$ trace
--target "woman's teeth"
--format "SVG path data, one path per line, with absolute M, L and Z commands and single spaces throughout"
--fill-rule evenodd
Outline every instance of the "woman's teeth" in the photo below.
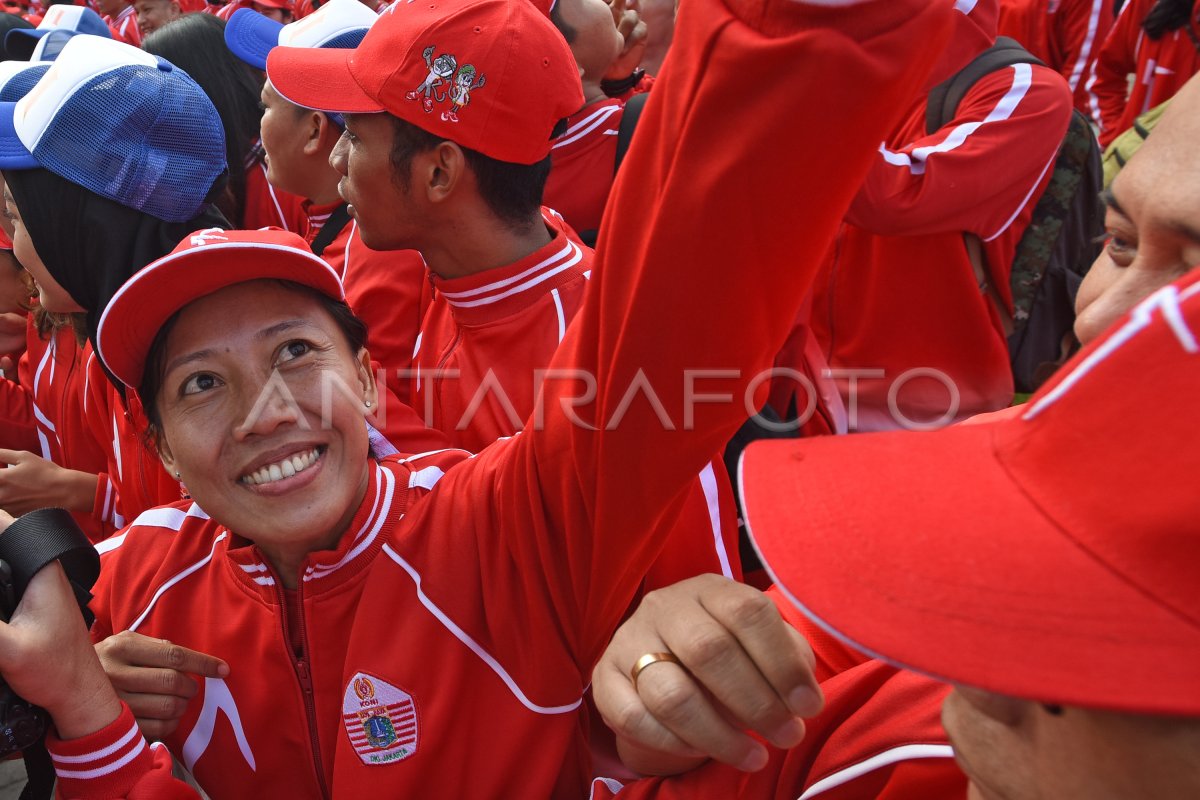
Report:
M 274 482 L 291 477 L 307 469 L 317 462 L 320 457 L 319 448 L 315 448 L 305 453 L 292 456 L 275 463 L 267 465 L 241 478 L 242 482 L 253 485 L 260 485 Z

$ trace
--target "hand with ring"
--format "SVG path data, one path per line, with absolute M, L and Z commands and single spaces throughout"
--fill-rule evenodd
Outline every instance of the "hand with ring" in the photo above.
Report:
M 619 629 L 593 672 L 593 696 L 603 719 L 617 734 L 619 752 L 627 766 L 643 774 L 674 775 L 712 758 L 750 772 L 767 764 L 768 750 L 749 731 L 780 748 L 794 747 L 804 738 L 803 718 L 819 714 L 824 700 L 813 674 L 814 655 L 803 637 L 783 620 L 771 600 L 757 589 L 714 575 L 703 575 L 648 594 L 636 612 Z

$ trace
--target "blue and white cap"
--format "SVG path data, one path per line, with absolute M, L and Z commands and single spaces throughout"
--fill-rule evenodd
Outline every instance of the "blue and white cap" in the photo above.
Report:
M 52 60 L 52 58 L 35 59 L 35 51 L 40 40 L 53 31 L 63 31 L 72 34 L 86 34 L 111 39 L 112 35 L 108 26 L 96 12 L 84 6 L 64 5 L 55 5 L 50 7 L 36 29 L 11 29 L 4 40 L 5 49 L 10 58 L 29 60 Z M 61 50 L 61 44 L 54 52 Z
M 26 169 L 42 167 L 101 196 L 166 221 L 180 222 L 192 219 L 203 208 L 213 184 L 226 168 L 223 125 L 211 101 L 189 76 L 165 60 L 123 43 L 92 36 L 75 36 L 29 92 L 15 103 L 0 102 L 0 169 Z
M 257 69 L 265 71 L 268 53 L 276 46 L 304 48 L 328 48 L 355 49 L 379 16 L 357 0 L 329 0 L 308 16 L 286 25 L 274 21 L 250 9 L 238 9 L 230 17 L 224 33 L 227 46 L 235 56 Z
M 24 97 L 50 68 L 51 63 L 38 63 L 18 61 L 5 61 L 0 63 L 0 103 L 14 103 Z

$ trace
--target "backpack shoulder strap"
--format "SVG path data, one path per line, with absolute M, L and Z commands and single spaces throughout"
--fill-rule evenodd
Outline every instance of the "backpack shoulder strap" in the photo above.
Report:
M 984 77 L 1006 67 L 1020 64 L 1045 65 L 1015 40 L 1001 35 L 993 46 L 979 54 L 973 61 L 953 76 L 929 91 L 926 113 L 926 131 L 931 135 L 953 119 L 962 100 L 975 84 Z
M 618 129 L 614 173 L 618 170 L 629 148 L 635 130 L 644 107 L 649 96 L 649 92 L 644 92 L 635 95 L 626 102 Z
M 350 221 L 347 203 L 341 203 L 331 214 L 311 244 L 311 248 L 316 255 L 322 256 L 325 249 L 331 243 Z

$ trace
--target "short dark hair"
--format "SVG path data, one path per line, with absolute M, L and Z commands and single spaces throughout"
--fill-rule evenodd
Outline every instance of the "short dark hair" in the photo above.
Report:
M 499 161 L 469 148 L 459 145 L 470 168 L 474 173 L 481 197 L 493 214 L 514 228 L 526 228 L 540 210 L 545 185 L 550 172 L 551 162 L 549 156 L 534 164 L 528 165 Z M 391 158 L 394 178 L 406 192 L 411 188 L 411 167 L 414 156 L 431 150 L 445 140 L 393 115 L 394 134 Z
M 177 311 L 160 327 L 147 353 L 143 375 L 138 391 L 148 423 L 144 438 L 148 447 L 155 449 L 162 427 L 162 419 L 158 404 L 158 395 L 165 377 L 167 339 L 178 322 L 181 311 Z M 368 329 L 366 323 L 356 316 L 345 301 L 336 300 L 309 287 L 288 280 L 279 280 L 274 282 L 291 290 L 306 294 L 317 299 L 324 310 L 329 313 L 344 336 L 352 354 L 356 354 L 367 346 Z
M 1159 40 L 1169 33 L 1182 28 L 1188 28 L 1190 33 L 1190 18 L 1193 7 L 1193 0 L 1158 0 L 1143 20 L 1142 26 L 1151 40 Z M 1193 35 L 1193 44 L 1200 49 L 1200 43 L 1196 43 Z
M 559 3 L 554 3 L 550 13 L 550 20 L 563 36 L 568 45 L 574 44 L 578 35 L 578 31 L 572 26 L 563 20 L 561 14 Z

